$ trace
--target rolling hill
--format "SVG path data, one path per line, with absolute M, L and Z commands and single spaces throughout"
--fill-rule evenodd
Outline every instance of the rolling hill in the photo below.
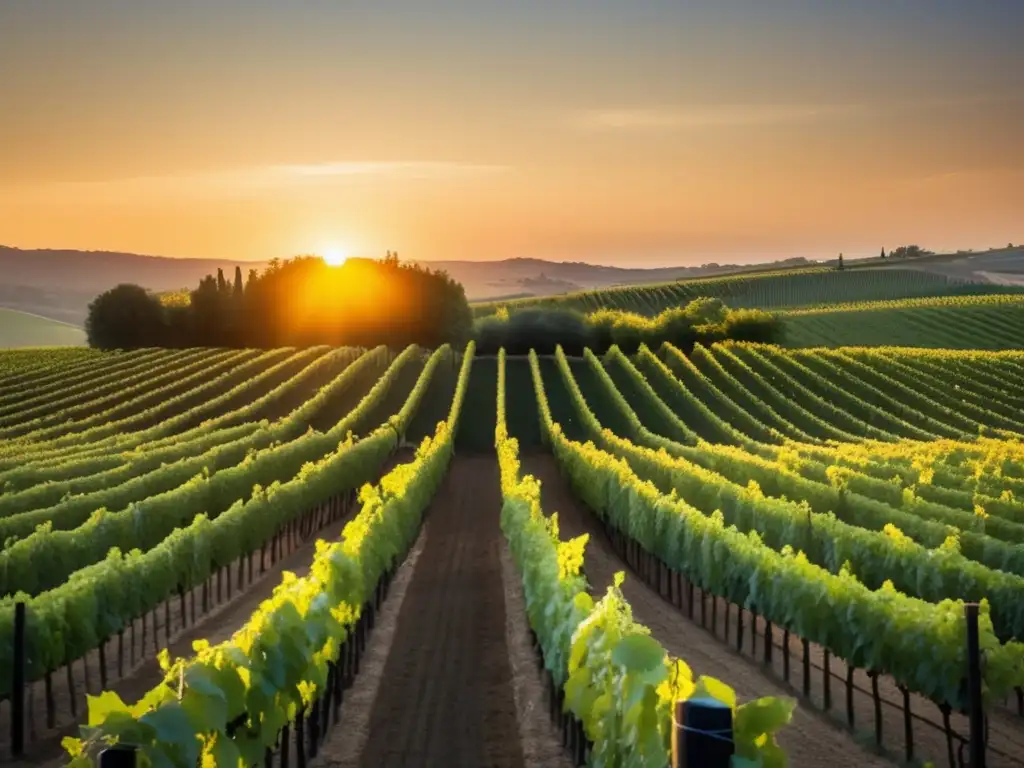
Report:
M 220 268 L 230 277 L 238 265 L 246 274 L 249 269 L 266 267 L 266 262 L 161 257 L 115 252 L 42 249 L 29 251 L 0 245 L 0 306 L 24 311 L 79 325 L 84 322 L 89 302 L 99 293 L 119 283 L 134 283 L 157 292 L 194 288 L 202 278 Z M 591 290 L 625 284 L 650 283 L 743 271 L 763 270 L 767 265 L 741 265 L 711 264 L 650 269 L 603 266 L 577 262 L 554 262 L 537 259 L 518 258 L 498 261 L 419 261 L 422 265 L 446 271 L 464 286 L 469 300 L 556 295 L 579 290 Z M 774 267 L 807 266 L 813 262 L 799 258 L 775 263 Z

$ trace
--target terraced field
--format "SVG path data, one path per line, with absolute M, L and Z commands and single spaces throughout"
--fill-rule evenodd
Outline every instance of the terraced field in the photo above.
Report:
M 579 356 L 477 358 L 472 350 L 387 349 L 40 351 L 0 354 L 0 667 L 21 673 L 0 677 L 0 746 L 6 764 L 63 764 L 62 739 L 89 725 L 67 748 L 75 765 L 93 765 L 106 738 L 132 743 L 157 764 L 374 765 L 668 765 L 674 701 L 704 693 L 734 705 L 734 749 L 757 764 L 870 766 L 905 760 L 955 766 L 969 736 L 965 601 L 980 601 L 988 766 L 1024 764 L 1024 353 L 857 347 L 795 349 L 733 343 Z

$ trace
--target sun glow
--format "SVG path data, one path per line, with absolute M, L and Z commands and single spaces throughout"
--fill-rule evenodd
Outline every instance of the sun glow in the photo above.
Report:
M 349 255 L 345 249 L 338 247 L 332 247 L 324 249 L 323 258 L 326 263 L 331 266 L 340 266 L 344 264 Z

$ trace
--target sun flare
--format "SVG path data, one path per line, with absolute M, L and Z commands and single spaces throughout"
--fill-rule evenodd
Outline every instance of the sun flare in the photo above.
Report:
M 340 266 L 344 264 L 349 255 L 346 250 L 338 247 L 331 247 L 324 250 L 323 258 L 326 263 L 331 266 Z

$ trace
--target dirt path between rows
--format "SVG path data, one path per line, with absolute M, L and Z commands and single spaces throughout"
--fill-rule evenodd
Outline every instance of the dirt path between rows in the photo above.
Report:
M 499 526 L 500 494 L 497 461 L 492 457 L 457 457 L 427 514 L 423 546 L 404 597 L 367 727 L 369 735 L 358 761 L 360 766 L 525 766 L 520 743 L 512 677 L 506 643 L 505 610 L 499 548 L 504 545 Z
M 367 765 L 530 766 L 568 768 L 572 765 L 561 743 L 561 736 L 548 717 L 544 690 L 531 644 L 521 584 L 499 527 L 500 502 L 496 461 L 492 458 L 455 458 L 449 476 L 427 514 L 423 530 L 396 575 L 380 613 L 358 676 L 344 698 L 340 725 L 333 729 L 312 766 L 316 768 L 356 768 Z
M 533 475 L 541 481 L 545 513 L 559 512 L 560 531 L 563 538 L 590 533 L 585 556 L 585 571 L 596 595 L 602 595 L 617 571 L 628 571 L 622 592 L 631 606 L 635 620 L 651 629 L 652 635 L 672 654 L 685 660 L 697 675 L 708 675 L 719 679 L 733 687 L 742 701 L 763 696 L 792 696 L 792 692 L 762 672 L 758 665 L 739 655 L 676 610 L 632 573 L 616 555 L 596 517 L 575 499 L 567 482 L 561 475 L 554 457 L 546 454 L 524 456 L 522 472 Z M 832 768 L 865 768 L 891 766 L 890 761 L 865 749 L 849 734 L 813 711 L 801 706 L 779 739 L 793 766 L 828 766 Z
M 386 599 L 376 617 L 374 629 L 360 663 L 359 671 L 343 698 L 340 723 L 331 730 L 317 757 L 311 762 L 311 768 L 358 768 L 360 757 L 370 737 L 369 722 L 394 640 L 395 633 L 411 580 L 425 544 L 425 536 L 421 534 L 396 572 Z

